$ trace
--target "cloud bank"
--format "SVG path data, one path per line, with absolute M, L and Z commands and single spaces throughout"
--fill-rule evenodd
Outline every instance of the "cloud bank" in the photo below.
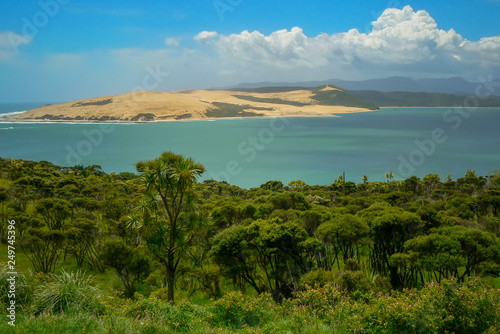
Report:
M 392 70 L 414 74 L 422 73 L 429 74 L 435 73 L 442 75 L 448 74 L 460 75 L 466 72 L 492 71 L 498 73 L 500 62 L 500 36 L 486 37 L 474 42 L 465 39 L 453 29 L 446 31 L 438 28 L 436 21 L 424 10 L 414 11 L 409 5 L 401 9 L 387 9 L 376 21 L 372 22 L 373 28 L 370 33 L 360 33 L 356 28 L 344 33 L 331 34 L 323 33 L 314 37 L 307 36 L 300 27 L 295 27 L 290 30 L 282 30 L 276 31 L 267 36 L 257 31 L 244 31 L 238 34 L 225 35 L 204 31 L 195 36 L 195 41 L 214 49 L 222 61 L 231 66 L 243 68 L 262 66 L 284 70 L 299 69 L 320 70 L 329 69 L 333 72 L 337 70 L 362 69 L 372 72 Z

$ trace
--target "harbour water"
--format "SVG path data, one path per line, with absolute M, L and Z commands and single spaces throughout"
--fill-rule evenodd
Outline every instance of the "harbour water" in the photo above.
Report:
M 107 172 L 135 172 L 135 163 L 141 160 L 154 158 L 165 151 L 171 151 L 191 157 L 204 164 L 207 170 L 203 179 L 215 178 L 246 188 L 255 187 L 269 180 L 280 180 L 286 183 L 299 179 L 309 184 L 331 184 L 345 170 L 347 180 L 359 183 L 363 175 L 367 175 L 370 181 L 383 181 L 386 173 L 393 172 L 396 179 L 403 179 L 413 175 L 420 177 L 432 173 L 444 178 L 449 174 L 455 179 L 464 175 L 467 169 L 473 169 L 481 176 L 500 169 L 500 108 L 480 108 L 471 111 L 440 108 L 384 108 L 374 112 L 346 114 L 341 117 L 261 118 L 131 124 L 61 123 L 0 123 L 0 156 L 4 158 L 17 158 L 31 160 L 46 160 L 62 166 L 98 164 Z M 0 105 L 0 113 L 24 111 L 37 105 Z

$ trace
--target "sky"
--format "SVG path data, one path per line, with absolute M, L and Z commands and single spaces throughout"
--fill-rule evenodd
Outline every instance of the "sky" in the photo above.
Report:
M 0 103 L 29 102 L 62 102 L 141 90 L 169 90 L 200 89 L 228 86 L 244 82 L 325 80 L 329 79 L 358 80 L 399 76 L 417 78 L 461 76 L 471 81 L 479 81 L 479 76 L 500 78 L 500 0 L 467 0 L 440 1 L 430 0 L 386 1 L 290 0 L 196 0 L 192 1 L 148 0 L 140 2 L 136 0 L 42 0 L 38 1 L 0 1 Z

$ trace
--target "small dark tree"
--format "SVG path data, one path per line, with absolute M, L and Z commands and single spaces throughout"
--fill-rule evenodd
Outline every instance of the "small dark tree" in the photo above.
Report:
M 119 240 L 112 240 L 105 243 L 103 254 L 106 264 L 114 268 L 118 277 L 119 277 L 123 284 L 125 289 L 125 295 L 132 299 L 136 290 L 136 285 L 140 283 L 150 275 L 151 271 L 151 263 L 149 259 L 136 248 L 129 247 Z
M 51 230 L 63 230 L 65 226 L 66 219 L 70 218 L 71 212 L 71 203 L 65 200 L 52 198 L 45 198 L 38 201 L 35 205 L 35 209 L 42 217 L 47 226 Z
M 98 249 L 100 243 L 99 238 L 99 233 L 97 225 L 95 222 L 88 219 L 78 218 L 66 232 L 68 242 L 67 251 L 75 256 L 78 266 L 81 267 L 85 262 L 93 269 L 97 269 L 102 272 L 104 268 Z
M 345 215 L 340 215 L 330 221 L 323 224 L 318 228 L 317 233 L 319 237 L 325 244 L 333 248 L 333 255 L 334 253 L 336 258 L 338 254 L 342 254 L 343 261 L 345 262 L 349 259 L 355 258 L 360 259 L 360 253 L 364 239 L 369 235 L 369 228 L 366 222 L 362 218 L 347 214 Z M 332 262 L 330 266 L 334 266 Z

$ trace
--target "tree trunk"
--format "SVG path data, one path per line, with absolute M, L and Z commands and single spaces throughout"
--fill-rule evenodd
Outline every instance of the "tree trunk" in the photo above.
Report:
M 174 290 L 175 276 L 175 270 L 169 266 L 167 270 L 167 286 L 168 298 L 168 302 L 172 303 L 173 305 L 175 302 Z
M 171 220 L 170 229 L 169 248 L 167 256 L 167 282 L 168 302 L 174 304 L 175 302 L 174 290 L 176 266 L 175 261 L 175 253 L 176 221 Z

